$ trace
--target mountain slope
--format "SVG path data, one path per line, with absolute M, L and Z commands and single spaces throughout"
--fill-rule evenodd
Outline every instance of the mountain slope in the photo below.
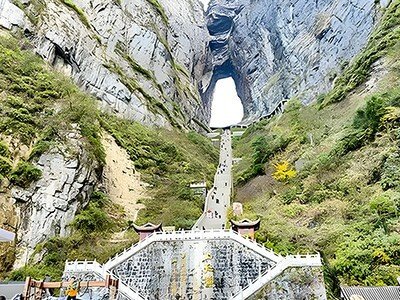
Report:
M 209 115 L 203 108 L 197 88 L 198 82 L 202 77 L 208 34 L 204 25 L 203 10 L 201 5 L 196 1 L 181 0 L 172 2 L 163 0 L 108 1 L 88 0 L 52 0 L 12 1 L 18 8 L 14 7 L 9 15 L 12 5 L 9 0 L 4 0 L 0 9 L 0 24 L 5 24 L 6 28 L 21 31 L 34 45 L 36 53 L 67 75 L 71 76 L 78 85 L 99 99 L 103 108 L 108 111 L 143 124 L 193 128 L 205 123 Z
M 350 285 L 397 285 L 396 277 L 400 275 L 400 230 L 398 217 L 400 210 L 399 168 L 400 138 L 399 132 L 400 120 L 400 91 L 397 87 L 400 81 L 398 39 L 391 39 L 390 43 L 371 43 L 349 67 L 343 78 L 358 78 L 355 82 L 341 80 L 328 96 L 319 99 L 325 102 L 303 107 L 297 98 L 289 101 L 284 114 L 250 126 L 242 138 L 235 142 L 235 155 L 244 159 L 236 166 L 235 173 L 237 183 L 236 200 L 244 203 L 249 217 L 261 217 L 262 223 L 258 238 L 268 246 L 283 253 L 319 251 L 326 257 L 326 277 L 332 293 L 337 292 L 338 283 Z M 394 1 L 382 24 L 393 21 L 387 31 L 394 35 L 399 34 L 400 1 Z M 384 45 L 375 56 L 368 55 L 376 44 Z M 341 91 L 341 101 L 330 101 L 337 91 Z M 347 82 L 346 92 L 342 93 L 343 87 Z M 379 26 L 374 36 L 379 36 Z M 359 70 L 365 72 L 359 77 Z
M 0 41 L 0 169 L 1 175 L 0 204 L 6 213 L 1 210 L 0 223 L 9 223 L 9 227 L 17 232 L 16 248 L 5 246 L 2 270 L 24 265 L 28 262 L 33 265 L 39 264 L 38 268 L 27 268 L 34 274 L 44 266 L 54 273 L 59 273 L 66 258 L 73 259 L 87 257 L 106 258 L 134 240 L 128 230 L 131 219 L 122 207 L 108 200 L 108 189 L 103 183 L 104 166 L 107 170 L 102 134 L 105 130 L 112 135 L 119 147 L 125 149 L 131 161 L 130 172 L 141 172 L 142 178 L 148 185 L 146 194 L 149 198 L 142 200 L 146 207 L 138 213 L 141 221 L 163 222 L 182 228 L 190 228 L 201 213 L 202 200 L 195 197 L 188 188 L 189 182 L 207 179 L 211 182 L 218 156 L 217 151 L 206 138 L 194 132 L 186 133 L 174 130 L 149 128 L 143 125 L 100 112 L 96 106 L 96 100 L 81 91 L 67 78 L 54 70 L 31 52 L 32 46 L 25 40 L 17 41 L 3 32 Z M 55 250 L 59 244 L 65 245 L 64 252 Z M 99 247 L 91 250 L 91 244 L 95 244 Z M 19 279 L 28 273 L 18 273 Z M 120 237 L 112 237 L 120 231 Z

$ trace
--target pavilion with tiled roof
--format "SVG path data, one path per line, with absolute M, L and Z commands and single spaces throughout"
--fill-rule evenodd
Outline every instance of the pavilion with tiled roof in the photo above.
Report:
M 162 224 L 161 223 L 157 225 L 152 223 L 146 223 L 145 225 L 139 226 L 135 224 L 133 224 L 133 227 L 135 231 L 139 234 L 140 238 L 141 241 L 150 235 L 155 232 L 159 232 L 163 230 L 162 228 Z

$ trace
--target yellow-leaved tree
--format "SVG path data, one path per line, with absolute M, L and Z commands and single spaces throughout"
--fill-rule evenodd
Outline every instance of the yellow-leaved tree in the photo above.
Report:
M 275 168 L 275 172 L 271 175 L 273 176 L 275 180 L 279 181 L 284 182 L 290 179 L 295 177 L 297 174 L 296 170 L 291 167 L 288 161 L 284 161 L 273 165 Z

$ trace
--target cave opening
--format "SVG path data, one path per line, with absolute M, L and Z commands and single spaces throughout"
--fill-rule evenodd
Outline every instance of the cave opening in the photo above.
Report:
M 240 98 L 237 93 L 237 90 L 235 80 L 230 76 L 217 80 L 213 91 L 211 111 L 210 128 L 221 128 L 226 127 L 237 124 L 243 119 L 244 112 L 242 102 Z

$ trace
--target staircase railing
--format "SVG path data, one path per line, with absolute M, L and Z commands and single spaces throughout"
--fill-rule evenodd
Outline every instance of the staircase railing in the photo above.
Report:
M 290 255 L 285 257 L 276 254 L 271 250 L 256 242 L 242 237 L 236 232 L 230 229 L 224 230 L 198 230 L 186 231 L 164 232 L 155 232 L 143 240 L 113 257 L 106 264 L 102 265 L 95 261 L 66 261 L 65 271 L 70 272 L 86 272 L 90 270 L 104 277 L 108 274 L 118 278 L 119 277 L 112 273 L 112 269 L 138 252 L 154 242 L 165 241 L 191 240 L 195 241 L 202 240 L 228 239 L 233 240 L 275 263 L 274 267 L 268 269 L 246 287 L 235 294 L 230 300 L 246 299 L 258 291 L 269 282 L 280 274 L 286 269 L 290 267 L 295 267 L 312 266 L 318 267 L 322 265 L 320 255 Z M 147 299 L 138 290 L 125 284 L 120 279 L 120 291 L 133 300 L 142 300 Z
M 117 276 L 113 274 L 112 276 L 119 280 L 119 283 L 118 292 L 123 294 L 125 296 L 131 300 L 145 300 L 147 296 L 143 296 L 137 289 L 127 285 Z
M 86 272 L 90 271 L 96 273 L 104 278 L 105 279 L 103 266 L 96 261 L 90 261 L 84 260 L 86 261 L 66 261 L 64 272 L 71 272 L 75 273 Z
M 320 254 L 314 255 L 291 255 L 284 258 L 271 269 L 268 269 L 256 279 L 247 286 L 239 291 L 228 300 L 241 300 L 246 299 L 253 295 L 264 287 L 268 283 L 281 274 L 288 268 L 293 267 L 303 267 L 305 266 L 318 267 L 322 266 Z

